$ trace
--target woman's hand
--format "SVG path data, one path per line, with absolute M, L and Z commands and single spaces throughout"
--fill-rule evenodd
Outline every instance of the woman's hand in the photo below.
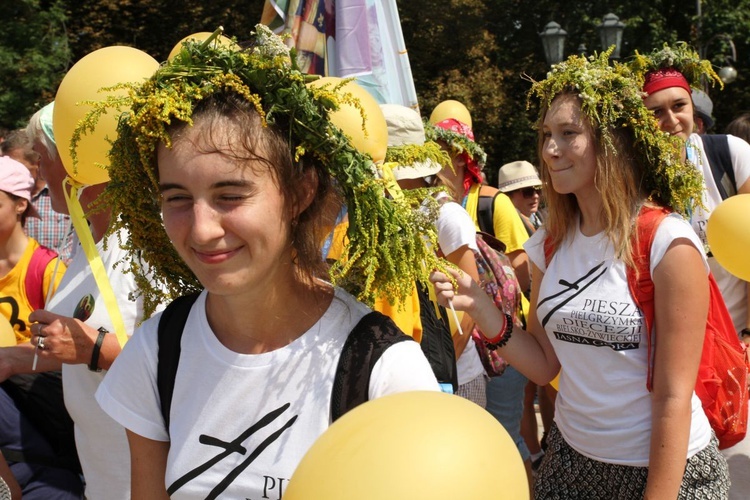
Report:
M 468 274 L 453 268 L 448 268 L 449 272 L 454 279 L 458 287 L 457 291 L 454 290 L 454 286 L 449 276 L 439 271 L 434 271 L 430 276 L 430 280 L 433 284 L 439 304 L 444 307 L 450 307 L 451 301 L 454 309 L 464 311 L 470 314 L 483 299 L 494 307 L 493 303 L 485 293 Z
M 86 324 L 76 319 L 59 315 L 45 310 L 40 309 L 33 312 L 29 317 L 30 321 L 34 323 L 31 328 L 32 335 L 30 340 L 31 344 L 38 347 L 38 357 L 43 358 L 54 358 L 63 363 L 70 364 L 88 364 L 91 358 L 93 347 L 98 336 L 98 331 Z

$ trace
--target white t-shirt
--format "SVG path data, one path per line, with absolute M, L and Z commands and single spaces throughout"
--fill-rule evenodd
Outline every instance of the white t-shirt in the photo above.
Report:
M 171 441 L 165 482 L 173 499 L 203 499 L 211 492 L 219 493 L 215 498 L 238 499 L 278 499 L 303 455 L 330 424 L 330 411 L 333 380 L 343 345 L 352 328 L 370 310 L 341 289 L 336 289 L 335 296 L 329 308 L 314 326 L 288 346 L 264 354 L 246 355 L 233 352 L 219 342 L 208 323 L 205 311 L 206 293 L 201 294 L 191 311 L 181 341 L 181 352 L 171 405 L 169 434 L 164 426 L 156 384 L 158 315 L 144 323 L 115 362 L 96 396 L 103 409 L 132 432 L 153 440 Z M 370 399 L 411 390 L 440 390 L 430 367 L 417 342 L 403 341 L 387 349 L 372 371 L 369 392 Z
M 472 250 L 477 251 L 475 226 L 468 212 L 458 203 L 449 201 L 442 203 L 436 225 L 439 245 L 443 255 L 448 255 L 466 245 Z M 457 377 L 459 386 L 465 384 L 485 373 L 476 349 L 473 339 L 469 338 L 464 350 L 457 360 Z M 464 332 L 466 336 L 471 332 Z
M 77 449 L 86 483 L 86 497 L 91 500 L 108 499 L 130 499 L 130 472 L 129 449 L 124 429 L 101 410 L 94 398 L 95 393 L 107 372 L 91 372 L 86 364 L 66 365 L 62 367 L 63 390 L 66 407 L 75 424 L 75 434 Z M 78 249 L 47 308 L 54 313 L 83 320 L 89 325 L 95 328 L 103 327 L 112 332 L 114 328 L 83 250 Z M 126 258 L 126 254 L 119 246 L 117 235 L 111 235 L 107 241 L 107 248 L 105 251 L 102 239 L 97 246 L 118 304 L 127 332 L 132 333 L 143 314 L 142 302 L 129 300 L 128 294 L 137 289 L 131 274 L 123 274 L 120 266 L 113 268 L 116 262 Z M 126 241 L 128 236 L 124 233 L 120 236 Z
M 688 140 L 688 156 L 696 164 L 703 174 L 705 187 L 703 200 L 706 210 L 698 209 L 692 214 L 691 223 L 707 251 L 706 225 L 711 213 L 722 201 L 705 152 L 701 136 L 693 133 Z M 714 258 L 710 257 L 708 261 L 728 309 L 732 317 L 734 325 L 738 332 L 746 327 L 747 315 L 747 283 L 727 272 Z M 737 187 L 742 186 L 750 177 L 750 144 L 735 136 L 729 135 L 727 137 Z
M 551 342 L 562 367 L 556 404 L 555 420 L 565 440 L 578 452 L 598 461 L 631 466 L 648 466 L 651 429 L 651 396 L 646 387 L 647 371 L 647 342 L 644 319 L 629 292 L 625 263 L 614 258 L 614 248 L 603 233 L 590 237 L 585 236 L 576 228 L 575 234 L 558 248 L 546 269 L 543 245 L 546 232 L 543 227 L 531 237 L 525 246 L 529 258 L 544 274 L 540 287 L 537 315 Z M 688 238 L 699 250 L 702 246 L 688 223 L 676 214 L 665 218 L 656 231 L 650 256 L 651 274 L 661 260 L 674 238 Z M 703 449 L 710 441 L 711 429 L 698 397 L 693 393 L 691 427 L 688 448 L 688 458 Z M 676 334 L 680 332 L 661 332 L 656 335 Z

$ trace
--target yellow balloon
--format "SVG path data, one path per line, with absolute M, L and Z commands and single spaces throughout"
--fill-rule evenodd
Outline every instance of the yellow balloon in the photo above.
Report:
M 84 185 L 93 185 L 106 182 L 110 179 L 105 168 L 109 164 L 107 156 L 112 142 L 116 137 L 116 129 L 120 113 L 110 110 L 100 117 L 93 131 L 82 135 L 77 147 L 78 164 L 74 167 L 70 151 L 71 140 L 79 122 L 93 108 L 84 101 L 100 101 L 111 95 L 124 95 L 128 92 L 124 89 L 115 91 L 100 92 L 100 89 L 128 82 L 141 82 L 152 75 L 159 66 L 158 62 L 146 53 L 132 47 L 112 46 L 100 49 L 90 53 L 81 59 L 70 69 L 61 82 L 56 95 L 53 116 L 53 128 L 58 151 L 68 175 L 74 180 Z
M 750 281 L 750 259 L 745 252 L 750 248 L 750 194 L 741 194 L 726 199 L 714 209 L 709 218 L 706 230 L 707 241 L 710 249 L 719 264 L 730 273 L 744 281 Z
M 529 491 L 526 473 L 519 452 L 510 436 L 494 417 L 477 405 L 458 396 L 437 392 L 408 392 L 384 397 L 365 403 L 346 414 L 325 431 L 305 455 L 291 478 L 284 494 L 284 500 L 372 500 L 417 499 L 446 500 L 465 499 L 478 500 L 529 499 Z
M 16 335 L 12 326 L 5 316 L 0 315 L 0 347 L 4 347 L 15 346 L 17 343 Z
M 183 43 L 189 40 L 197 41 L 199 42 L 204 41 L 209 38 L 212 34 L 211 32 L 199 32 L 187 36 L 182 39 L 173 47 L 168 56 L 168 60 L 172 60 L 183 48 Z M 236 47 L 237 45 L 230 39 L 222 35 L 221 35 L 216 38 L 215 42 L 222 46 L 229 47 Z
M 453 118 L 471 127 L 472 127 L 472 121 L 470 113 L 466 106 L 460 102 L 455 100 L 445 100 L 437 105 L 432 112 L 429 119 L 429 123 L 433 125 L 447 119 Z
M 384 160 L 386 156 L 388 135 L 387 124 L 383 113 L 374 97 L 362 87 L 353 81 L 349 81 L 336 92 L 340 94 L 348 93 L 358 100 L 364 110 L 366 117 L 364 125 L 367 135 L 363 130 L 363 124 L 360 112 L 355 106 L 348 104 L 342 104 L 339 110 L 331 113 L 330 120 L 348 136 L 353 147 L 363 153 L 369 154 L 376 163 Z M 327 86 L 332 89 L 344 80 L 337 77 L 324 77 L 307 84 L 313 87 L 320 87 Z

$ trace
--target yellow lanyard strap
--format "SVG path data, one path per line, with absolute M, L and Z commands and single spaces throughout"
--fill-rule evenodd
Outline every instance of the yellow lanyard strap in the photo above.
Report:
M 388 192 L 394 200 L 399 201 L 403 200 L 403 194 L 400 188 L 391 169 L 399 164 L 392 162 L 387 163 L 384 163 L 378 166 L 382 177 L 386 184 L 386 188 Z
M 71 190 L 63 189 L 69 211 L 70 217 L 90 267 L 101 296 L 111 320 L 118 341 L 122 349 L 128 339 L 123 319 L 107 274 L 88 225 L 86 221 L 82 207 L 78 198 L 79 192 L 86 187 L 67 177 L 64 182 Z

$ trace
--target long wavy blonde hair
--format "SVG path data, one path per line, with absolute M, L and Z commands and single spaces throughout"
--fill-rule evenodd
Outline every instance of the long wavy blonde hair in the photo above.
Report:
M 592 136 L 596 150 L 596 168 L 594 183 L 602 201 L 601 221 L 604 226 L 605 233 L 614 246 L 616 257 L 632 265 L 631 235 L 634 229 L 634 222 L 640 208 L 646 200 L 648 195 L 644 187 L 644 179 L 647 168 L 634 146 L 635 139 L 631 127 L 612 127 L 608 129 L 613 148 L 608 147 L 602 137 L 602 129 L 594 124 L 589 116 L 582 112 L 585 122 L 585 127 Z M 552 248 L 558 248 L 572 232 L 577 225 L 580 211 L 575 195 L 557 193 L 552 187 L 549 169 L 543 159 L 544 136 L 542 130 L 542 124 L 549 108 L 547 107 L 540 112 L 538 144 L 539 169 L 543 185 L 543 192 L 548 208 L 548 215 L 544 225 Z M 557 95 L 554 99 L 568 96 L 581 103 L 578 92 L 573 89 L 568 89 Z

